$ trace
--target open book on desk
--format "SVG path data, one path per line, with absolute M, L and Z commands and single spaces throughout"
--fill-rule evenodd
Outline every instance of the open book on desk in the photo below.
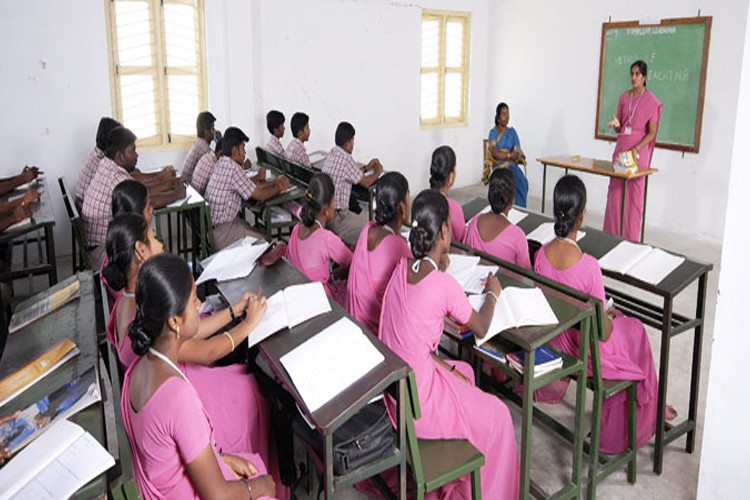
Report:
M 660 249 L 627 241 L 622 241 L 599 260 L 599 264 L 603 269 L 628 275 L 654 285 L 660 282 L 686 260 L 684 257 L 673 255 Z
M 500 267 L 491 265 L 479 265 L 480 257 L 457 254 L 449 254 L 450 264 L 446 271 L 446 273 L 452 276 L 462 287 L 465 292 L 471 294 L 479 294 L 483 293 L 488 274 L 496 274 Z
M 290 286 L 267 299 L 267 308 L 257 325 L 248 338 L 248 347 L 252 347 L 283 328 L 292 328 L 314 317 L 331 311 L 330 303 L 322 284 L 318 281 L 304 284 Z
M 257 259 L 263 254 L 270 244 L 266 242 L 256 244 L 256 238 L 246 237 L 244 239 L 224 249 L 205 260 L 201 263 L 204 270 L 196 281 L 196 286 L 213 279 L 219 281 L 226 281 L 244 277 L 250 274 L 255 267 Z
M 0 500 L 13 499 L 32 499 L 39 500 L 69 498 L 79 489 L 93 479 L 115 465 L 114 459 L 98 441 L 81 427 L 66 420 L 61 420 L 51 426 L 49 430 L 32 443 L 9 462 L 0 471 Z
M 71 283 L 40 300 L 21 310 L 16 310 L 12 317 L 11 321 L 8 328 L 9 333 L 13 333 L 27 325 L 52 312 L 69 302 L 80 297 L 80 281 L 76 279 Z
M 479 338 L 475 335 L 475 343 L 480 346 L 491 338 L 504 330 L 526 326 L 553 325 L 557 324 L 558 320 L 542 291 L 537 288 L 508 287 L 503 289 L 496 304 L 491 324 L 484 338 Z M 488 295 L 473 295 L 468 298 L 474 310 L 479 311 Z
M 554 222 L 541 223 L 536 229 L 535 229 L 526 235 L 527 239 L 538 241 L 543 245 L 548 243 L 556 237 L 554 230 Z M 577 241 L 582 240 L 585 236 L 585 232 L 580 229 L 577 233 Z
M 383 361 L 384 357 L 370 341 L 356 324 L 347 317 L 343 317 L 319 333 L 280 358 L 280 361 L 289 374 L 308 411 L 313 413 L 365 375 Z

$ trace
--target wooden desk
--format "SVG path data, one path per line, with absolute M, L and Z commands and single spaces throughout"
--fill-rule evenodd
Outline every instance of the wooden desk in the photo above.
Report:
M 281 206 L 287 203 L 301 199 L 305 196 L 305 192 L 304 188 L 292 184 L 288 190 L 262 203 L 251 199 L 246 201 L 243 205 L 245 209 L 250 210 L 256 218 L 256 227 L 259 223 L 264 227 L 266 240 L 271 242 L 276 232 L 276 236 L 281 236 L 282 232 L 287 228 L 291 233 L 291 228 L 298 223 L 293 214 L 290 221 L 276 222 L 272 222 L 272 208 Z
M 613 287 L 606 287 L 606 294 L 615 298 L 615 306 L 625 314 L 639 319 L 645 324 L 661 331 L 658 401 L 657 406 L 656 446 L 653 471 L 659 475 L 663 468 L 663 456 L 666 445 L 687 433 L 686 452 L 694 452 L 697 423 L 700 371 L 708 273 L 713 269 L 713 265 L 696 261 L 686 257 L 685 261 L 659 283 L 654 285 L 623 274 L 602 269 L 603 275 L 619 283 L 632 286 L 654 297 L 646 301 Z M 668 381 L 671 341 L 673 337 L 689 331 L 693 332 L 693 349 L 690 382 L 688 416 L 683 422 L 676 425 L 666 423 L 664 416 Z M 583 251 L 599 259 L 623 240 L 617 237 L 589 227 L 584 227 L 585 237 L 578 242 Z M 674 312 L 674 302 L 677 296 L 697 280 L 698 282 L 694 317 Z M 527 235 L 542 223 L 553 221 L 549 216 L 524 210 L 528 215 L 517 224 Z M 472 199 L 470 208 L 474 209 L 479 203 Z
M 626 200 L 626 193 L 628 181 L 637 178 L 645 177 L 645 183 L 642 220 L 641 229 L 641 242 L 644 238 L 645 228 L 646 206 L 649 176 L 659 170 L 651 168 L 644 170 L 640 170 L 632 175 L 628 175 L 624 173 L 616 172 L 611 161 L 593 159 L 589 158 L 567 155 L 561 155 L 544 158 L 537 158 L 537 161 L 543 165 L 543 177 L 542 200 L 541 211 L 544 212 L 545 208 L 546 182 L 547 166 L 563 168 L 567 174 L 569 170 L 573 170 L 623 180 L 623 184 L 621 208 L 620 235 L 622 237 Z
M 323 459 L 324 471 L 324 489 L 326 498 L 331 498 L 337 491 L 394 466 L 400 466 L 399 498 L 406 498 L 406 443 L 405 439 L 406 381 L 410 368 L 402 359 L 391 351 L 373 335 L 363 328 L 364 333 L 385 358 L 378 366 L 308 417 L 321 435 L 325 452 Z M 343 476 L 333 476 L 333 434 L 339 427 L 360 410 L 373 398 L 394 385 L 398 403 L 397 449 L 393 455 L 377 461 Z M 331 299 L 332 312 L 319 316 L 293 328 L 279 332 L 260 343 L 260 354 L 264 356 L 284 388 L 297 402 L 300 407 L 304 409 L 304 403 L 280 361 L 281 357 L 344 316 L 351 317 Z M 244 291 L 262 288 L 264 295 L 269 296 L 290 285 L 310 282 L 307 278 L 284 259 L 270 267 L 257 267 L 248 277 L 216 284 L 219 290 L 230 303 L 239 299 Z
M 208 206 L 204 198 L 191 186 L 187 186 L 187 193 L 190 198 L 183 202 L 176 202 L 162 208 L 154 210 L 153 218 L 156 236 L 159 240 L 164 242 L 167 250 L 181 256 L 187 261 L 189 253 L 192 261 L 193 269 L 196 269 L 197 262 L 209 256 L 214 243 L 209 239 L 207 225 L 209 221 Z M 177 234 L 177 249 L 174 251 L 172 222 L 171 218 L 172 214 L 176 214 L 177 220 L 176 224 Z M 167 235 L 166 242 L 163 238 L 162 226 L 161 222 L 166 219 Z M 192 242 L 188 245 L 188 222 L 193 233 Z
M 77 346 L 80 353 L 0 409 L 1 416 L 27 407 L 94 367 L 100 381 L 95 323 L 94 298 L 94 286 L 91 271 L 86 271 L 73 276 L 50 289 L 35 296 L 22 303 L 19 307 L 35 302 L 64 287 L 76 279 L 81 280 L 81 297 L 10 335 L 0 358 L 0 379 L 20 368 L 60 340 L 66 337 L 72 340 Z M 105 440 L 103 402 L 101 401 L 70 417 L 70 420 L 81 426 L 106 447 Z M 82 488 L 76 496 L 80 498 L 100 497 L 106 494 L 106 475 L 102 474 Z
M 40 192 L 40 202 L 33 205 L 33 211 L 30 223 L 7 230 L 0 235 L 0 244 L 23 245 L 23 264 L 21 269 L 13 270 L 11 261 L 7 271 L 0 272 L 0 281 L 12 280 L 29 276 L 47 274 L 50 287 L 57 283 L 56 255 L 54 241 L 54 232 L 55 218 L 49 191 L 50 187 L 44 177 L 38 177 L 37 186 Z M 39 264 L 33 265 L 28 264 L 28 245 L 36 243 L 38 256 L 40 260 Z M 17 189 L 1 197 L 0 201 L 4 202 L 11 198 L 21 195 L 26 191 Z M 35 237 L 31 233 L 36 233 Z
M 595 304 L 588 296 L 567 294 L 501 266 L 497 276 L 503 287 L 537 287 L 542 290 L 559 321 L 558 325 L 536 326 L 510 329 L 502 332 L 488 341 L 487 345 L 499 351 L 510 352 L 507 343 L 514 345 L 513 350 L 521 349 L 526 352 L 523 375 L 516 372 L 510 365 L 501 362 L 479 350 L 471 349 L 476 360 L 475 367 L 476 382 L 480 386 L 482 373 L 480 359 L 506 373 L 512 380 L 523 382 L 523 394 L 519 402 L 513 389 L 504 392 L 522 406 L 522 438 L 520 446 L 521 456 L 520 498 L 528 498 L 532 494 L 536 497 L 549 497 L 531 479 L 531 466 L 532 428 L 535 411 L 533 401 L 533 392 L 555 380 L 574 375 L 580 380 L 585 380 L 588 361 L 589 339 L 595 335 Z M 580 347 L 577 359 L 562 353 L 564 367 L 534 379 L 533 372 L 535 349 L 542 346 L 569 328 L 580 324 Z M 579 498 L 582 494 L 582 464 L 586 400 L 585 395 L 586 385 L 580 382 L 576 386 L 575 421 L 572 439 L 573 455 L 571 480 L 551 496 L 557 498 Z M 480 255 L 483 264 L 501 265 L 498 259 L 460 244 L 452 243 L 452 252 Z M 460 342 L 465 348 L 475 345 L 473 337 Z

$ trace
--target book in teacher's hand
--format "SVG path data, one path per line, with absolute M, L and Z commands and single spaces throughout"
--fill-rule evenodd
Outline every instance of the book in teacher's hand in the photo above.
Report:
M 75 344 L 67 338 L 62 340 L 48 350 L 26 364 L 0 381 L 0 408 L 8 402 L 64 364 L 67 361 L 77 355 L 79 351 Z
M 64 305 L 80 296 L 80 281 L 76 279 L 68 285 L 64 287 L 41 300 L 32 304 L 24 309 L 15 311 L 9 325 L 8 330 L 11 334 L 42 317 L 56 310 Z

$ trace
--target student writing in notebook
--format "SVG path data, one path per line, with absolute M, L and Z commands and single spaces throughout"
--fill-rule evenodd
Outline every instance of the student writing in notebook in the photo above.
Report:
M 178 358 L 182 347 L 199 334 L 198 301 L 192 276 L 187 264 L 178 257 L 159 254 L 141 268 L 135 293 L 136 315 L 128 330 L 134 351 L 139 357 L 125 374 L 121 404 L 123 418 L 133 458 L 136 483 L 141 497 L 148 499 L 165 498 L 211 498 L 254 499 L 275 496 L 274 480 L 266 473 L 264 461 L 249 449 L 229 454 L 215 442 L 212 418 L 207 412 L 196 390 L 185 373 L 185 364 Z M 256 299 L 255 310 L 263 310 Z M 230 387 L 226 386 L 216 392 L 229 391 Z
M 285 152 L 282 144 L 280 140 L 283 136 L 285 132 L 285 117 L 280 111 L 272 110 L 266 114 L 266 121 L 267 129 L 270 134 L 270 136 L 265 146 L 267 150 L 285 159 Z
M 217 441 L 225 451 L 253 450 L 266 459 L 268 455 L 268 412 L 266 403 L 252 374 L 247 374 L 244 365 L 211 366 L 214 362 L 230 353 L 250 335 L 265 308 L 265 299 L 260 295 L 246 292 L 240 300 L 223 310 L 199 319 L 197 334 L 181 344 L 177 356 L 187 377 L 193 385 L 213 423 Z M 122 292 L 114 305 L 106 329 L 108 340 L 115 346 L 121 364 L 126 368 L 139 359 L 127 331 L 138 311 L 135 293 L 139 273 L 144 264 L 154 256 L 162 253 L 163 245 L 156 240 L 152 230 L 139 215 L 130 214 L 117 216 L 110 224 L 107 243 L 108 263 L 102 273 L 111 287 Z M 233 318 L 245 317 L 233 329 L 228 326 Z
M 310 136 L 309 117 L 306 113 L 298 112 L 292 116 L 290 124 L 291 126 L 292 137 L 286 149 L 286 159 L 293 163 L 310 168 L 311 164 L 304 145 L 305 142 L 309 141 Z
M 455 182 L 456 176 L 456 155 L 452 148 L 444 145 L 434 150 L 431 161 L 430 170 L 430 187 L 438 191 L 446 198 L 449 208 L 449 220 L 451 227 L 453 241 L 462 242 L 465 232 L 465 220 L 463 211 L 460 204 L 448 196 L 448 192 Z
M 526 269 L 531 267 L 527 240 L 525 233 L 508 219 L 508 215 L 513 206 L 515 186 L 515 177 L 512 171 L 508 169 L 497 169 L 489 176 L 488 199 L 491 208 L 491 212 L 478 214 L 469 222 L 464 239 L 464 244 Z
M 400 172 L 388 172 L 382 176 L 377 185 L 375 220 L 366 224 L 357 241 L 350 268 L 347 286 L 347 308 L 351 315 L 373 333 L 378 333 L 379 321 L 383 297 L 388 282 L 397 263 L 403 258 L 412 256 L 408 243 L 400 232 L 409 217 L 409 187 L 407 179 Z
M 449 315 L 469 327 L 476 335 L 483 337 L 490 325 L 498 295 L 501 291 L 499 282 L 494 275 L 488 275 L 485 291 L 487 299 L 478 313 L 473 310 L 460 285 L 450 276 L 441 271 L 439 264 L 446 261 L 451 239 L 448 204 L 444 196 L 434 190 L 425 190 L 417 196 L 412 205 L 412 227 L 409 239 L 414 259 L 401 259 L 394 271 L 385 293 L 380 320 L 379 338 L 414 369 L 422 417 L 414 422 L 417 436 L 423 439 L 467 439 L 484 454 L 485 464 L 481 470 L 482 495 L 486 498 L 513 499 L 518 497 L 519 479 L 519 461 L 513 425 L 508 408 L 496 397 L 484 392 L 475 386 L 472 368 L 465 362 L 440 359 L 436 352 L 443 330 L 444 318 Z M 470 484 L 467 477 L 445 486 L 439 494 L 441 498 L 470 498 Z M 390 416 L 395 416 L 393 401 L 387 399 Z
M 582 252 L 576 241 L 576 235 L 583 222 L 586 209 L 586 188 L 582 181 L 575 175 L 566 175 L 557 182 L 553 196 L 556 238 L 538 251 L 535 260 L 535 271 L 539 274 L 604 301 L 605 297 L 602 273 L 597 260 L 590 255 Z M 614 380 L 637 380 L 637 447 L 644 444 L 655 434 L 656 412 L 658 383 L 650 343 L 643 324 L 637 319 L 625 316 L 612 308 L 607 310 L 605 320 L 605 340 L 599 344 L 603 378 Z M 623 452 L 627 447 L 627 403 L 625 390 L 603 401 L 600 451 L 611 454 Z M 573 357 L 579 352 L 579 331 L 572 328 L 550 341 L 551 345 Z M 564 395 L 568 380 L 561 380 L 537 391 L 534 396 L 536 401 L 555 402 L 561 400 Z M 666 410 L 668 420 L 675 419 L 676 413 L 670 405 Z
M 333 217 L 336 206 L 333 183 L 329 175 L 319 172 L 313 176 L 305 193 L 300 214 L 302 224 L 297 224 L 292 230 L 286 252 L 286 259 L 311 280 L 320 282 L 324 285 L 327 295 L 338 302 L 342 307 L 346 307 L 346 281 L 345 276 L 352 259 L 352 253 L 338 236 L 326 228 Z M 338 264 L 338 269 L 331 271 L 332 263 Z

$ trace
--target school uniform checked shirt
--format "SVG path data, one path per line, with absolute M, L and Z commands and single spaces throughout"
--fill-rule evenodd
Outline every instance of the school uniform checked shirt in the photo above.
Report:
M 97 147 L 95 147 L 86 160 L 81 171 L 76 188 L 75 195 L 76 200 L 79 200 L 82 204 L 86 192 L 96 172 L 100 162 L 104 156 L 104 152 Z
M 271 135 L 268 140 L 265 147 L 267 150 L 285 159 L 285 152 L 283 146 L 279 139 L 273 135 Z
M 236 218 L 244 200 L 250 199 L 256 186 L 247 176 L 242 167 L 229 157 L 222 156 L 215 164 L 206 189 L 205 198 L 209 205 L 213 224 L 215 226 L 232 221 Z
M 182 176 L 187 183 L 191 183 L 193 174 L 198 162 L 203 156 L 206 153 L 211 151 L 210 144 L 205 139 L 198 137 L 188 153 L 183 165 Z
M 82 216 L 86 238 L 86 245 L 90 248 L 105 245 L 108 224 L 112 217 L 112 193 L 116 185 L 125 180 L 132 179 L 131 175 L 123 168 L 107 157 L 103 157 L 86 193 L 82 209 Z
M 215 152 L 209 151 L 201 157 L 196 166 L 190 184 L 203 196 L 207 187 L 214 166 L 217 160 Z
M 321 171 L 331 176 L 335 189 L 336 209 L 348 210 L 352 185 L 357 184 L 361 181 L 363 174 L 361 170 L 356 164 L 351 154 L 347 152 L 338 146 L 335 146 L 327 156 Z
M 293 138 L 288 145 L 286 151 L 286 159 L 293 163 L 311 168 L 311 164 L 303 142 L 296 138 Z

